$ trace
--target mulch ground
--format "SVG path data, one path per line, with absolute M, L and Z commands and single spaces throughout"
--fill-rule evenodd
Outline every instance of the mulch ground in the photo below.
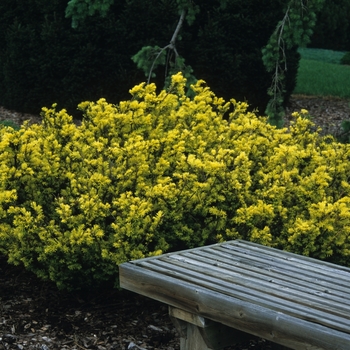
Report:
M 174 350 L 179 349 L 179 337 L 168 315 L 167 306 L 153 300 L 125 291 L 121 291 L 111 288 L 93 292 L 71 293 L 59 291 L 52 283 L 41 281 L 34 275 L 19 267 L 8 265 L 5 258 L 0 256 L 0 350 L 15 349 L 27 350 L 36 349 L 45 350 L 88 349 L 105 350 L 109 349 L 136 350 L 149 349 L 158 350 Z M 271 344 L 262 340 L 251 341 L 227 348 L 225 350 L 266 350 L 271 349 Z

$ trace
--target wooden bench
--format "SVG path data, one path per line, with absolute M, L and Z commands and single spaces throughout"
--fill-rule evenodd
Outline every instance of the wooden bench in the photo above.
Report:
M 313 350 L 319 349 L 336 350 L 350 350 L 350 269 L 321 261 L 239 240 L 227 242 L 128 262 L 120 265 L 120 283 L 121 287 L 168 304 L 170 314 L 180 334 L 180 346 L 182 350 L 195 350 L 218 349 L 241 342 L 252 335 L 280 344 L 282 349 Z

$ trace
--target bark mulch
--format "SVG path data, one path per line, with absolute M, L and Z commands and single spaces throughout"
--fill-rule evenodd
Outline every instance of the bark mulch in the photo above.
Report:
M 99 291 L 89 292 L 71 293 L 59 291 L 54 284 L 40 280 L 34 275 L 20 267 L 8 265 L 5 258 L 0 256 L 0 350 L 10 349 L 25 350 L 37 349 L 44 350 L 86 349 L 103 350 L 111 349 L 134 350 L 150 349 L 157 350 L 179 350 L 179 337 L 169 317 L 166 305 L 130 292 L 117 290 L 110 287 Z M 263 340 L 256 341 L 252 341 L 227 348 L 225 350 L 266 350 L 271 349 L 271 344 Z

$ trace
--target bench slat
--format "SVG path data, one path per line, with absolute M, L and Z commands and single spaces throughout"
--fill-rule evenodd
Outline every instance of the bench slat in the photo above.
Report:
M 120 264 L 121 287 L 160 301 L 172 306 L 194 313 L 248 333 L 301 350 L 311 349 L 304 344 L 312 344 L 318 349 L 335 350 L 349 350 L 350 335 L 313 323 L 260 307 L 257 305 L 211 291 L 207 289 L 196 288 L 190 283 L 172 278 L 164 280 L 162 275 L 149 270 L 140 273 L 140 268 L 131 263 Z M 333 344 L 337 344 L 336 349 Z
M 176 272 L 173 268 L 173 264 L 162 261 L 156 260 L 152 263 L 148 262 L 141 265 L 155 272 L 159 272 L 168 277 L 176 277 L 180 274 L 181 280 L 189 282 L 198 287 L 203 287 L 207 289 L 238 298 L 241 300 L 249 301 L 261 306 L 296 317 L 325 325 L 325 326 L 343 331 L 349 331 L 348 312 L 342 312 L 342 310 L 336 310 L 324 307 L 322 311 L 318 310 L 317 306 L 322 307 L 322 303 L 318 305 L 313 301 L 306 302 L 295 294 L 294 301 L 289 294 L 289 291 L 283 292 L 276 289 L 272 292 L 271 288 L 267 287 L 263 288 L 261 284 L 258 284 L 251 280 L 242 279 L 237 280 L 233 283 L 228 282 L 227 279 L 223 280 L 221 276 L 215 276 L 207 273 L 206 268 L 200 268 L 197 266 L 196 270 L 192 270 L 188 265 L 181 266 L 177 266 Z
M 276 256 L 288 261 L 294 261 L 298 264 L 308 265 L 312 267 L 316 267 L 318 271 L 318 269 L 322 269 L 326 270 L 330 272 L 336 272 L 340 276 L 347 277 L 350 272 L 350 268 L 345 266 L 337 265 L 321 260 L 312 259 L 312 258 L 297 254 L 261 245 L 247 241 L 237 240 L 234 241 L 216 244 L 202 248 L 203 249 L 209 248 L 218 249 L 224 248 L 232 251 L 236 251 L 238 247 L 240 252 L 244 251 L 247 254 L 251 254 L 255 252 L 258 254 L 260 252 L 266 255 Z M 201 250 L 201 248 L 196 248 L 187 250 L 190 251 Z
M 289 274 L 280 264 L 271 265 L 265 268 L 259 268 L 238 262 L 236 263 L 220 256 L 216 254 L 214 264 L 215 266 L 224 267 L 228 272 L 237 273 L 264 278 L 269 280 L 277 278 L 282 285 L 289 286 L 291 283 L 293 287 L 297 288 L 310 290 L 310 284 L 311 282 L 315 294 L 322 295 L 323 298 L 329 298 L 336 301 L 338 297 L 342 303 L 345 303 L 350 306 L 349 293 L 349 287 L 344 287 L 342 283 L 340 286 L 338 281 L 335 277 L 319 279 L 319 275 L 315 273 L 300 272 L 300 269 L 291 270 Z M 201 254 L 197 253 L 190 256 L 199 260 L 206 261 L 209 265 L 212 260 L 212 255 L 202 251 Z M 182 255 L 186 256 L 186 252 Z
M 204 266 L 204 268 L 210 267 L 210 271 L 204 269 L 203 273 L 209 273 L 224 280 L 233 280 L 235 284 L 243 280 L 242 284 L 246 284 L 247 279 L 248 280 L 257 284 L 261 283 L 269 288 L 279 290 L 298 295 L 303 295 L 303 298 L 320 302 L 321 304 L 325 305 L 329 304 L 330 306 L 341 310 L 345 313 L 344 308 L 350 315 L 350 305 L 349 300 L 343 299 L 348 297 L 347 293 L 335 291 L 332 284 L 328 283 L 324 283 L 316 288 L 310 289 L 310 283 L 314 280 L 304 281 L 300 281 L 296 275 L 284 276 L 269 271 L 263 274 L 257 269 L 251 269 L 248 271 L 244 268 L 237 266 L 233 267 L 226 263 L 220 263 L 216 262 L 212 266 L 212 260 L 206 258 L 199 255 L 191 258 L 194 260 L 186 260 L 185 267 L 188 268 L 187 264 L 191 264 L 195 270 L 197 266 Z M 177 258 L 174 254 L 173 259 L 176 260 Z
M 249 256 L 249 260 L 254 257 L 258 260 L 264 263 L 268 262 L 275 263 L 276 261 L 280 261 L 284 263 L 285 267 L 289 266 L 290 269 L 294 269 L 302 274 L 305 272 L 315 272 L 318 276 L 321 275 L 328 279 L 332 279 L 343 285 L 348 286 L 348 280 L 350 269 L 345 267 L 339 266 L 339 270 L 337 269 L 338 265 L 330 264 L 322 261 L 300 256 L 304 259 L 298 259 L 299 255 L 295 255 L 288 258 L 282 253 L 292 254 L 282 251 L 278 252 L 273 255 L 269 254 L 269 250 L 265 250 L 266 246 L 260 253 L 258 252 L 240 249 L 232 249 L 237 248 L 226 245 L 221 247 L 213 247 L 212 249 L 218 252 L 223 252 L 235 259 L 239 258 L 239 256 Z M 332 276 L 335 272 L 338 278 L 336 279 Z M 234 252 L 234 255 L 231 253 Z
M 234 241 L 138 260 L 120 265 L 120 277 L 121 287 L 145 295 L 173 306 L 254 335 L 297 349 L 317 349 L 342 350 L 349 349 L 350 339 L 350 269 L 324 262 L 243 241 Z

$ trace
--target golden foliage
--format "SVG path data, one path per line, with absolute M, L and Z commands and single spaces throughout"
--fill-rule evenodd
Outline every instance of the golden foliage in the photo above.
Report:
M 157 94 L 155 85 L 140 84 L 131 90 L 132 99 L 113 106 L 102 99 L 95 103 L 84 102 L 78 107 L 85 113 L 81 126 L 76 126 L 65 110 L 43 109 L 42 125 L 25 125 L 18 131 L 8 128 L 0 128 L 0 216 L 0 250 L 8 256 L 10 262 L 24 265 L 42 277 L 54 280 L 61 287 L 69 287 L 107 279 L 116 273 L 118 264 L 128 260 L 159 254 L 168 250 L 202 245 L 218 241 L 241 238 L 315 257 L 349 265 L 350 202 L 349 197 L 350 150 L 348 145 L 338 143 L 329 137 L 324 138 L 311 131 L 312 122 L 297 114 L 290 130 L 276 128 L 268 124 L 267 120 L 247 110 L 248 104 L 220 99 L 201 81 L 192 87 L 195 95 L 192 99 L 185 95 L 185 79 L 179 74 L 173 76 L 170 88 Z

